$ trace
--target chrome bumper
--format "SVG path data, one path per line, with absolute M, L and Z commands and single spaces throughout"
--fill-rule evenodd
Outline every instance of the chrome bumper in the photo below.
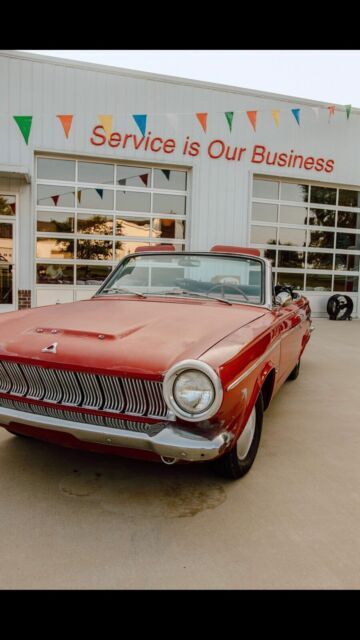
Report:
M 81 441 L 153 452 L 160 456 L 191 461 L 204 461 L 216 458 L 230 441 L 231 435 L 227 432 L 219 434 L 210 440 L 203 436 L 187 432 L 169 423 L 164 423 L 164 427 L 161 432 L 153 436 L 143 433 L 133 432 L 125 430 L 79 423 L 25 412 L 6 408 L 0 406 L 0 426 L 9 426 L 13 423 L 71 434 Z

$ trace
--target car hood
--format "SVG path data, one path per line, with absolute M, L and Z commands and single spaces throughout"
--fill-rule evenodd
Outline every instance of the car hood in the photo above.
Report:
M 75 303 L 50 306 L 0 315 L 0 356 L 14 358 L 29 363 L 46 364 L 50 366 L 71 367 L 87 371 L 110 372 L 140 376 L 160 376 L 177 361 L 189 358 L 197 358 L 227 335 L 265 314 L 265 309 L 247 305 L 226 305 L 220 302 L 177 299 L 156 300 L 127 298 L 101 297 Z M 56 354 L 41 351 L 56 342 Z

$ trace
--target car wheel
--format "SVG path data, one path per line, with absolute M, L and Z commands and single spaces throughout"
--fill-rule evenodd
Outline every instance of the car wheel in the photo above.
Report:
M 296 380 L 299 374 L 300 368 L 300 358 L 299 360 L 294 368 L 291 372 L 287 379 L 288 380 Z
M 261 392 L 245 427 L 239 437 L 235 445 L 230 451 L 214 461 L 213 465 L 217 473 L 224 477 L 232 479 L 237 479 L 244 476 L 250 469 L 255 459 L 259 446 L 261 434 L 263 418 L 263 398 Z

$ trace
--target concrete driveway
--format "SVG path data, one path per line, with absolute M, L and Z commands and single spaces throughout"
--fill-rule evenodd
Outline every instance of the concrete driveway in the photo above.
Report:
M 205 466 L 171 467 L 71 451 L 42 443 L 15 437 L 0 428 L 0 588 L 91 589 L 97 588 L 264 589 L 359 589 L 360 582 L 360 321 L 342 322 L 314 319 L 315 331 L 304 355 L 299 380 L 286 383 L 265 414 L 262 441 L 254 466 L 245 478 L 236 482 L 219 479 Z

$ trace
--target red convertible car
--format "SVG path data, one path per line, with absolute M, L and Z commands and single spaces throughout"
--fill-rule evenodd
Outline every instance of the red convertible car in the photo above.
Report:
M 182 252 L 145 249 L 141 247 L 123 259 L 90 300 L 7 313 L 0 316 L 0 424 L 13 434 L 28 436 L 75 448 L 151 460 L 161 460 L 165 463 L 210 461 L 225 477 L 240 478 L 250 469 L 258 450 L 264 411 L 284 381 L 298 377 L 301 357 L 312 331 L 310 307 L 307 299 L 288 287 L 273 287 L 271 263 L 254 250 L 216 245 L 210 252 Z

